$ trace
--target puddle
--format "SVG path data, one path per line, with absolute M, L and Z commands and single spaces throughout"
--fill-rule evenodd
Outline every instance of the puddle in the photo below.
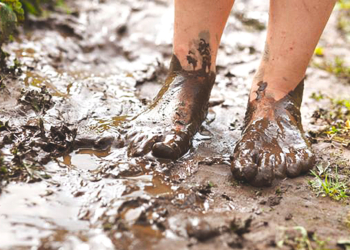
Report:
M 335 202 L 330 208 L 327 200 L 319 200 L 308 189 L 306 177 L 281 182 L 278 190 L 288 190 L 275 200 L 282 203 L 272 208 L 265 205 L 276 196 L 277 188 L 259 190 L 236 182 L 231 178 L 229 158 L 233 147 L 240 135 L 250 84 L 261 55 L 266 31 L 261 25 L 267 18 L 268 3 L 252 0 L 239 3 L 229 19 L 218 55 L 218 72 L 207 119 L 194 139 L 193 148 L 178 162 L 149 158 L 129 158 L 122 144 L 95 145 L 96 139 L 106 136 L 119 137 L 123 123 L 128 121 L 145 109 L 157 92 L 166 74 L 172 46 L 172 3 L 166 0 L 154 1 L 135 0 L 129 1 L 97 1 L 81 0 L 69 2 L 79 13 L 70 16 L 60 13 L 53 13 L 52 20 L 33 20 L 33 26 L 27 34 L 20 33 L 20 39 L 6 45 L 6 50 L 20 58 L 24 73 L 10 84 L 7 92 L 1 92 L 0 101 L 3 105 L 0 114 L 0 121 L 9 121 L 14 142 L 0 148 L 0 153 L 7 162 L 16 158 L 13 149 L 18 149 L 18 155 L 23 156 L 27 167 L 39 162 L 47 178 L 32 178 L 36 170 L 27 174 L 27 183 L 19 181 L 0 188 L 0 249 L 187 249 L 226 249 L 240 245 L 247 248 L 261 244 L 261 249 L 274 248 L 270 243 L 280 225 L 291 226 L 302 225 L 313 231 L 320 230 L 323 236 L 335 236 L 340 227 L 344 236 L 347 229 L 337 219 L 345 217 L 350 207 Z M 44 85 L 52 96 L 52 107 L 37 111 L 18 105 L 17 101 L 22 89 L 39 91 Z M 253 217 L 255 221 L 250 233 L 233 223 L 234 218 L 242 218 Z M 85 148 L 73 150 L 71 143 L 76 134 L 77 138 L 85 138 Z M 242 237 L 231 230 L 237 226 L 246 236 Z M 318 83 L 321 78 L 317 72 L 310 76 Z M 249 23 L 258 25 L 259 29 L 252 28 Z
M 90 149 L 82 149 L 65 156 L 63 156 L 63 163 L 70 167 L 72 167 L 85 170 L 94 170 L 98 168 L 99 166 L 99 160 L 97 159 L 105 157 L 109 155 L 109 150 L 101 151 Z

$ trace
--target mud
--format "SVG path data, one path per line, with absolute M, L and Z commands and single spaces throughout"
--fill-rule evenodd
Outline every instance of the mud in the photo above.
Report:
M 126 142 L 130 156 L 141 156 L 151 152 L 154 157 L 176 160 L 187 152 L 190 148 L 192 144 L 192 137 L 197 133 L 207 114 L 209 97 L 215 80 L 215 74 L 212 72 L 206 73 L 206 66 L 197 71 L 187 71 L 183 70 L 177 57 L 173 55 L 168 77 L 156 97 L 154 101 L 148 108 L 129 123 L 125 123 L 124 127 L 126 131 Z
M 257 98 L 249 102 L 246 114 L 242 137 L 235 146 L 232 167 L 233 175 L 240 180 L 245 180 L 256 186 L 269 186 L 275 179 L 281 179 L 287 177 L 295 177 L 307 172 L 315 165 L 315 157 L 311 149 L 311 145 L 305 135 L 302 125 L 300 110 L 302 100 L 304 85 L 303 80 L 296 88 L 281 99 L 277 101 L 271 96 L 264 94 L 269 83 L 263 82 L 258 83 L 259 88 L 256 92 Z
M 328 198 L 317 197 L 307 182 L 313 177 L 306 175 L 293 179 L 284 179 L 267 188 L 258 188 L 236 181 L 231 175 L 230 158 L 235 144 L 241 135 L 250 83 L 263 51 L 268 2 L 255 1 L 238 1 L 229 19 L 218 55 L 217 74 L 209 102 L 208 114 L 195 135 L 189 151 L 177 161 L 155 158 L 148 154 L 142 157 L 129 157 L 127 143 L 123 138 L 130 131 L 124 124 L 133 123 L 132 118 L 146 111 L 164 82 L 171 57 L 172 17 L 172 3 L 168 1 L 94 1 L 81 0 L 68 2 L 73 14 L 54 12 L 47 18 L 32 18 L 29 26 L 19 32 L 19 37 L 3 48 L 10 53 L 9 66 L 17 55 L 22 74 L 8 77 L 0 91 L 1 194 L 0 199 L 0 249 L 245 249 L 294 249 L 300 238 L 300 231 L 296 227 L 305 229 L 312 246 L 316 249 L 319 244 L 313 236 L 325 241 L 329 249 L 342 249 L 338 242 L 349 238 L 349 229 L 346 222 L 349 210 L 348 200 L 337 202 Z M 331 75 L 310 66 L 305 83 L 304 102 L 301 109 L 305 131 L 317 129 L 310 121 L 318 105 L 309 95 L 325 88 L 331 96 L 345 96 L 350 90 Z M 338 41 L 334 46 L 334 38 L 338 38 L 333 18 L 320 43 L 324 46 L 332 44 L 331 52 L 349 53 L 345 41 Z M 333 154 L 340 150 L 327 142 L 312 145 L 319 162 L 334 161 Z M 344 166 L 342 174 L 346 177 L 350 153 L 343 149 Z

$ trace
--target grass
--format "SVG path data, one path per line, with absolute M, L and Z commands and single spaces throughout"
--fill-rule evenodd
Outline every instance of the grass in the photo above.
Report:
M 339 78 L 344 79 L 350 82 L 350 67 L 345 63 L 344 59 L 338 56 L 336 56 L 333 61 L 329 61 L 325 60 L 319 63 L 313 63 L 314 66 L 318 68 L 326 71 L 332 74 L 333 74 Z M 314 54 L 318 53 L 318 55 L 321 55 L 319 50 L 318 52 L 315 50 Z M 323 49 L 322 51 L 322 57 L 323 55 Z
M 317 233 L 308 232 L 304 227 L 300 226 L 295 226 L 297 227 L 287 228 L 282 228 L 282 236 L 278 242 L 277 240 L 277 245 L 279 248 L 288 247 L 291 249 L 302 250 L 324 250 L 329 249 L 326 245 L 327 241 L 323 240 L 320 239 L 316 234 Z
M 336 7 L 338 16 L 337 21 L 337 28 L 341 36 L 348 42 L 350 42 L 350 0 L 338 0 Z M 340 78 L 346 79 L 350 83 L 350 66 L 346 64 L 343 57 L 336 56 L 333 60 L 323 60 L 322 62 L 313 64 L 317 67 L 333 74 Z M 319 46 L 315 48 L 314 54 L 319 57 L 324 57 L 324 48 Z
M 350 39 L 350 1 L 348 0 L 338 0 L 338 2 L 336 6 L 339 11 L 338 17 L 337 28 L 340 33 L 349 41 Z
M 6 42 L 14 40 L 13 36 L 15 33 L 16 27 L 18 24 L 22 24 L 26 22 L 26 19 L 29 14 L 37 16 L 41 16 L 46 13 L 48 13 L 48 10 L 57 9 L 61 9 L 61 11 L 64 11 L 69 14 L 71 12 L 66 4 L 64 0 L 0 0 L 0 24 L 1 28 L 0 37 L 0 73 L 8 74 L 11 69 L 7 66 L 7 60 L 8 54 L 2 50 L 2 44 Z M 4 89 L 5 85 L 0 81 L 0 89 Z M 16 60 L 14 68 L 18 67 Z M 0 74 L 0 79 L 2 79 L 4 75 Z
M 350 8 L 350 0 L 338 0 L 337 4 L 337 8 L 344 10 L 349 10 Z
M 314 179 L 309 181 L 310 186 L 317 196 L 325 197 L 329 197 L 337 201 L 343 200 L 349 197 L 350 191 L 348 186 L 346 182 L 340 179 L 338 172 L 338 166 L 333 167 L 333 169 L 329 163 L 326 167 L 323 167 L 322 164 L 317 165 L 317 170 L 315 171 L 311 170 L 311 173 L 314 177 Z
M 349 211 L 345 219 L 345 223 L 348 229 L 350 229 L 350 211 Z
M 350 29 L 350 18 L 349 20 L 350 14 L 350 0 L 338 0 L 336 7 L 339 11 L 338 22 L 337 26 L 338 30 L 344 33 L 348 33 Z
M 320 93 L 313 93 L 310 97 L 317 101 L 323 100 L 324 101 L 328 101 L 329 105 L 322 103 L 324 107 L 325 106 L 330 106 L 326 108 L 320 108 L 315 111 L 312 118 L 315 118 L 315 123 L 320 120 L 326 126 L 323 130 L 313 136 L 326 141 L 331 142 L 335 142 L 339 143 L 345 147 L 350 147 L 350 99 L 331 98 L 324 94 Z

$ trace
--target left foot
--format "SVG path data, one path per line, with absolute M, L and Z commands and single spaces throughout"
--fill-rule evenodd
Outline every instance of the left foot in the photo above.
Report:
M 245 127 L 242 134 L 242 138 L 238 141 L 235 147 L 232 164 L 232 172 L 235 178 L 247 181 L 255 186 L 269 186 L 275 178 L 295 177 L 310 170 L 313 166 L 315 162 L 315 157 L 312 152 L 310 144 L 305 137 L 301 122 L 300 109 L 304 83 L 302 81 L 295 90 L 290 92 L 283 98 L 277 101 L 270 95 L 265 93 L 267 82 L 260 82 L 258 85 L 257 96 L 255 100 L 249 102 L 245 120 Z
M 151 152 L 153 156 L 161 158 L 176 160 L 188 151 L 191 145 L 192 139 L 206 117 L 210 93 L 215 79 L 215 73 L 210 71 L 200 70 L 187 71 L 183 70 L 176 56 L 172 59 L 171 67 L 169 75 L 154 102 L 149 108 L 134 119 L 128 125 L 128 131 L 126 138 L 128 145 L 128 154 L 131 156 L 142 156 Z

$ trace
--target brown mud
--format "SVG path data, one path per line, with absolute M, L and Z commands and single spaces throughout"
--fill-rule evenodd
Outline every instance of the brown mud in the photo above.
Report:
M 233 175 L 240 180 L 245 180 L 256 186 L 270 186 L 275 178 L 281 179 L 287 177 L 296 177 L 309 171 L 315 164 L 315 157 L 311 149 L 311 145 L 304 132 L 302 125 L 300 110 L 304 87 L 304 80 L 296 88 L 281 99 L 277 101 L 272 97 L 265 94 L 268 83 L 264 82 L 257 83 L 259 87 L 256 92 L 257 96 L 255 100 L 249 102 L 245 118 L 245 124 L 243 128 L 242 137 L 235 146 L 232 167 Z
M 191 149 L 176 162 L 148 157 L 129 157 L 123 138 L 124 123 L 146 110 L 164 82 L 171 57 L 172 19 L 173 7 L 170 1 L 96 1 L 80 0 L 68 2 L 73 14 L 54 12 L 47 18 L 33 18 L 26 29 L 20 31 L 18 39 L 3 48 L 10 53 L 9 62 L 17 56 L 22 65 L 20 76 L 3 80 L 6 88 L 0 89 L 0 149 L 1 155 L 0 236 L 0 249 L 248 249 L 296 249 L 300 238 L 300 228 L 304 228 L 314 250 L 320 243 L 316 239 L 325 241 L 328 249 L 343 249 L 336 243 L 342 239 L 349 239 L 349 229 L 346 221 L 350 209 L 348 200 L 337 202 L 328 198 L 317 197 L 307 182 L 313 177 L 306 175 L 293 179 L 284 179 L 267 188 L 258 188 L 233 180 L 230 167 L 230 156 L 241 133 L 250 83 L 263 52 L 268 3 L 259 1 L 238 1 L 229 19 L 218 54 L 217 75 L 209 102 L 208 115 L 194 137 Z M 317 129 L 310 121 L 317 104 L 309 95 L 326 88 L 329 95 L 346 96 L 350 89 L 329 74 L 314 68 L 309 68 L 305 85 L 304 101 L 301 110 L 305 131 Z M 321 41 L 323 45 L 332 44 L 336 49 L 345 48 L 344 54 L 349 54 L 349 49 L 343 40 L 333 44 L 337 33 L 333 18 Z M 336 148 L 328 143 L 312 144 L 318 161 L 331 161 Z M 349 151 L 344 149 L 343 154 L 349 167 Z
M 152 103 L 145 111 L 138 115 L 130 122 L 125 124 L 124 128 L 127 132 L 126 137 L 129 154 L 129 156 L 143 156 L 150 152 L 156 157 L 175 160 L 185 154 L 191 148 L 193 136 L 198 132 L 201 125 L 207 116 L 210 93 L 214 84 L 215 78 L 215 73 L 211 72 L 207 73 L 205 65 L 201 70 L 195 71 L 187 71 L 183 70 L 177 57 L 174 55 L 171 62 L 169 73 L 165 82 Z

